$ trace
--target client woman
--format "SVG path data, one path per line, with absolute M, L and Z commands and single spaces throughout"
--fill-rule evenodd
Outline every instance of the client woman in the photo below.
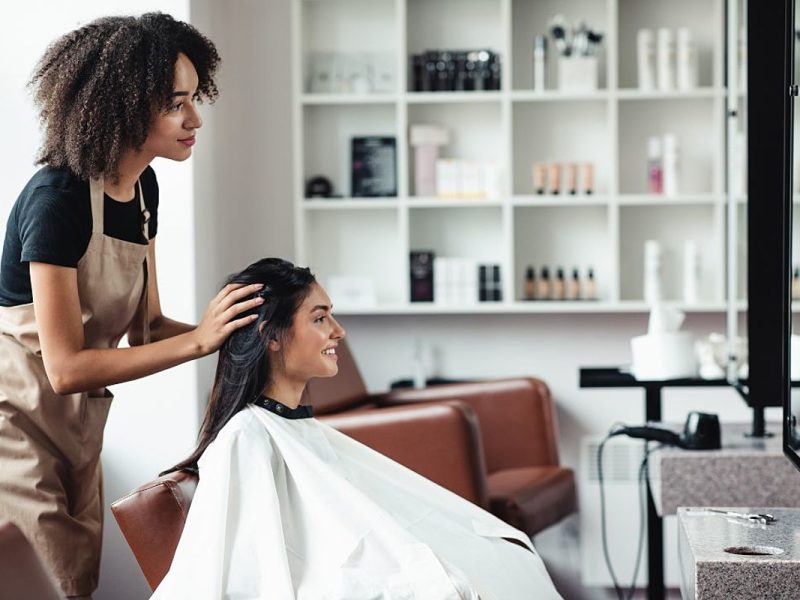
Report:
M 264 284 L 254 324 L 237 330 L 222 345 L 213 389 L 196 451 L 174 469 L 199 468 L 200 480 L 171 568 L 152 598 L 156 599 L 385 600 L 514 600 L 559 598 L 540 559 L 527 536 L 469 502 L 312 418 L 312 408 L 299 404 L 306 383 L 312 378 L 337 375 L 336 346 L 346 333 L 331 314 L 331 301 L 309 270 L 280 259 L 270 258 L 258 261 L 228 279 L 231 284 Z

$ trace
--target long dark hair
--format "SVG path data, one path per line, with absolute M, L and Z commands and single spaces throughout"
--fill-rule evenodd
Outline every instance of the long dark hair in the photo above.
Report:
M 258 293 L 266 300 L 263 304 L 238 316 L 257 314 L 258 318 L 252 324 L 242 327 L 229 336 L 220 348 L 217 367 L 211 394 L 199 436 L 198 446 L 190 456 L 162 474 L 178 470 L 197 471 L 197 463 L 205 450 L 231 418 L 243 409 L 264 390 L 271 379 L 271 369 L 267 347 L 270 340 L 276 340 L 283 346 L 289 338 L 294 315 L 309 293 L 316 280 L 308 268 L 297 267 L 290 262 L 277 258 L 265 258 L 250 265 L 242 271 L 228 277 L 226 284 L 235 283 L 247 284 L 262 283 L 265 287 Z

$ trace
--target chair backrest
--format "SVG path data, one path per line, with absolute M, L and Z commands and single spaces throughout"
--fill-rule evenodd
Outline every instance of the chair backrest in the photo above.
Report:
M 111 510 L 125 538 L 132 550 L 148 583 L 153 590 L 158 586 L 168 571 L 184 527 L 186 518 L 198 481 L 197 475 L 187 472 L 173 472 L 141 486 L 111 505 Z
M 316 415 L 336 413 L 360 406 L 368 396 L 367 389 L 347 343 L 344 339 L 339 341 L 337 352 L 338 373 L 335 377 L 311 379 L 306 386 L 301 403 L 313 405 Z
M 60 592 L 56 583 L 45 567 L 29 541 L 15 524 L 7 521 L 0 524 L 0 599 L 20 599 L 27 598 L 39 600 L 64 600 L 64 596 Z

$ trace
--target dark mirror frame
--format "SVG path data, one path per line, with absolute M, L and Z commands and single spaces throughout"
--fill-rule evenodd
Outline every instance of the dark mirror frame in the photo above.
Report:
M 791 325 L 792 161 L 793 150 L 794 58 L 794 0 L 778 2 L 762 2 L 751 0 L 747 6 L 748 70 L 747 92 L 748 110 L 748 290 L 749 390 L 750 402 L 755 407 L 773 405 L 779 398 L 783 407 L 783 450 L 794 465 L 800 470 L 800 457 L 795 449 L 789 360 Z

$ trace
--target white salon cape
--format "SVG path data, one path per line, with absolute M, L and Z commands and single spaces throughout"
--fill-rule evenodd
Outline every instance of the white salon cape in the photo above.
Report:
M 199 462 L 200 480 L 170 570 L 151 598 L 160 600 L 516 600 L 560 598 L 529 538 L 488 512 L 313 418 L 288 418 L 252 404 L 235 416 L 207 449 Z

